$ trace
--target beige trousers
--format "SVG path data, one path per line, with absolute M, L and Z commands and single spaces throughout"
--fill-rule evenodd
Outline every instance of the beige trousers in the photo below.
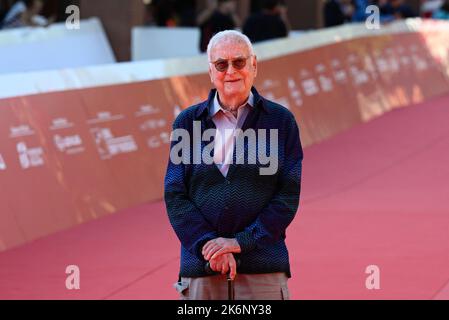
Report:
M 235 300 L 289 300 L 289 293 L 287 285 L 288 278 L 285 273 L 271 273 L 267 274 L 238 274 L 234 282 L 234 290 Z M 181 278 L 181 282 L 174 283 L 174 287 L 178 291 L 180 300 L 228 300 L 228 287 L 226 275 L 215 275 L 213 276 L 190 278 Z

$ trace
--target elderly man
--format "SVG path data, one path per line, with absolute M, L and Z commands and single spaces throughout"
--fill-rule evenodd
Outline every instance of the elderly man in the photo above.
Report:
M 294 217 L 299 205 L 301 171 L 303 155 L 297 123 L 289 110 L 260 96 L 253 85 L 257 72 L 257 60 L 250 41 L 246 36 L 236 31 L 227 30 L 216 34 L 208 44 L 209 74 L 215 89 L 211 90 L 208 99 L 181 112 L 174 122 L 173 129 L 186 131 L 194 139 L 189 141 L 182 162 L 172 160 L 177 141 L 172 136 L 171 153 L 165 179 L 165 200 L 169 219 L 181 243 L 181 262 L 179 279 L 175 286 L 182 299 L 227 299 L 228 289 L 225 274 L 234 280 L 234 299 L 290 299 L 286 281 L 291 277 L 288 253 L 285 242 L 286 229 Z M 262 161 L 249 155 L 259 154 L 263 146 L 259 143 L 250 145 L 250 139 L 244 139 L 244 161 L 239 161 L 243 154 L 237 154 L 238 137 L 250 130 L 258 133 L 269 131 L 270 142 L 266 149 L 271 156 L 275 155 L 278 165 L 273 172 L 261 173 Z M 203 133 L 212 129 L 213 162 L 192 161 L 196 154 L 204 154 L 209 144 L 204 141 L 195 141 L 195 128 Z M 215 274 L 210 274 L 205 267 L 207 263 Z M 264 140 L 258 135 L 258 142 Z M 277 138 L 273 144 L 272 136 Z

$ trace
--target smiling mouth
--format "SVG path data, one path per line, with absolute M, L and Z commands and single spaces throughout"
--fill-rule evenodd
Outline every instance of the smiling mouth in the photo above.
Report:
M 237 79 L 233 80 L 229 80 L 224 82 L 231 82 L 231 83 L 240 81 L 240 79 Z

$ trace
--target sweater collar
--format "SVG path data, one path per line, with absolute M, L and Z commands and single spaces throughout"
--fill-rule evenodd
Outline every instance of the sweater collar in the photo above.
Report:
M 195 115 L 197 119 L 204 113 L 207 112 L 208 116 L 208 117 L 212 117 L 213 113 L 214 105 L 214 101 L 216 94 L 217 90 L 213 88 L 210 92 L 207 100 L 200 104 L 199 108 L 197 110 Z M 255 88 L 256 87 L 252 87 L 251 90 L 252 93 L 254 98 L 254 107 L 262 108 L 265 112 L 269 113 L 270 111 L 265 102 L 262 96 L 260 96 L 258 92 Z

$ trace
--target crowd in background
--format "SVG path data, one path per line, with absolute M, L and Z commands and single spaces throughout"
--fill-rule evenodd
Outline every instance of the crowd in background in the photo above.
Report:
M 200 30 L 200 41 L 199 46 L 201 51 L 205 52 L 210 38 L 217 32 L 229 29 L 240 29 L 250 38 L 253 43 L 276 38 L 286 37 L 290 29 L 290 24 L 287 17 L 287 8 L 283 1 L 279 0 L 264 0 L 252 1 L 250 13 L 246 20 L 242 20 L 237 13 L 237 0 L 208 0 L 206 8 L 196 14 L 194 9 L 195 7 L 195 0 L 180 1 L 176 0 L 153 0 L 148 7 L 149 13 L 149 21 L 155 25 L 165 27 L 181 26 L 186 27 L 198 26 Z
M 418 13 L 413 10 L 412 7 L 403 0 L 327 0 L 323 11 L 325 27 L 329 27 L 339 25 L 349 22 L 360 22 L 365 21 L 368 16 L 371 12 L 366 13 L 366 8 L 370 5 L 375 5 L 379 8 L 380 18 L 380 22 L 384 23 L 393 21 L 399 19 L 409 18 L 418 16 Z
M 287 14 L 287 7 L 283 0 L 255 0 L 251 1 L 250 15 L 244 20 L 237 13 L 237 0 L 208 0 L 206 8 L 201 11 L 197 11 L 196 0 L 153 0 L 148 2 L 147 9 L 147 24 L 165 27 L 198 27 L 201 33 L 199 47 L 204 52 L 210 38 L 217 32 L 228 29 L 241 29 L 253 42 L 257 42 L 277 38 L 286 37 L 291 29 Z M 422 0 L 423 2 L 435 3 L 430 13 L 418 13 L 404 0 L 326 0 L 323 9 L 323 21 L 325 27 L 337 26 L 346 23 L 365 21 L 370 14 L 365 12 L 368 5 L 377 5 L 380 10 L 380 23 L 387 23 L 399 19 L 414 17 L 420 14 L 425 17 L 432 17 L 436 19 L 449 19 L 449 0 Z M 0 0 L 0 28 L 13 28 L 27 26 L 47 26 L 55 20 L 55 16 L 41 13 L 46 0 Z
M 206 9 L 198 15 L 197 23 L 200 29 L 200 50 L 205 53 L 208 42 L 213 35 L 220 31 L 239 28 L 242 32 L 248 36 L 253 43 L 287 36 L 290 28 L 287 16 L 286 6 L 277 0 L 264 0 L 259 9 L 253 13 L 242 23 L 236 12 L 236 0 L 210 0 Z
M 54 22 L 56 18 L 54 15 L 48 18 L 42 15 L 41 13 L 44 6 L 45 2 L 44 0 L 20 0 L 13 2 L 8 10 L 2 8 L 0 15 L 0 28 L 4 29 L 31 26 L 47 26 Z
M 323 8 L 324 26 L 329 27 L 351 22 L 364 22 L 373 11 L 366 12 L 366 8 L 371 5 L 376 5 L 379 9 L 381 23 L 387 23 L 395 20 L 416 17 L 420 14 L 414 10 L 405 0 L 327 0 Z M 423 0 L 423 6 L 425 1 L 435 2 L 435 9 L 427 15 L 421 14 L 426 17 L 431 17 L 435 19 L 449 19 L 449 0 Z
M 449 20 L 449 0 L 445 0 L 439 9 L 438 9 L 434 11 L 432 16 L 434 19 L 438 19 Z
M 277 0 L 257 0 L 251 1 L 251 8 L 249 17 L 244 21 L 238 16 L 236 8 L 236 0 L 208 0 L 207 8 L 200 12 L 195 12 L 195 0 L 153 0 L 148 8 L 151 16 L 151 23 L 158 26 L 178 26 L 199 27 L 201 32 L 200 48 L 203 53 L 206 49 L 207 44 L 212 35 L 220 31 L 228 29 L 239 29 L 250 38 L 252 42 L 257 42 L 287 36 L 291 28 L 287 15 L 287 7 L 283 1 Z M 416 17 L 421 14 L 426 17 L 432 17 L 436 19 L 449 19 L 449 0 L 422 0 L 432 2 L 438 2 L 435 8 L 428 16 L 416 11 L 404 0 L 326 0 L 323 7 L 323 20 L 325 28 L 353 22 L 364 22 L 370 14 L 365 11 L 369 5 L 376 5 L 379 9 L 381 23 L 387 23 L 395 20 Z

